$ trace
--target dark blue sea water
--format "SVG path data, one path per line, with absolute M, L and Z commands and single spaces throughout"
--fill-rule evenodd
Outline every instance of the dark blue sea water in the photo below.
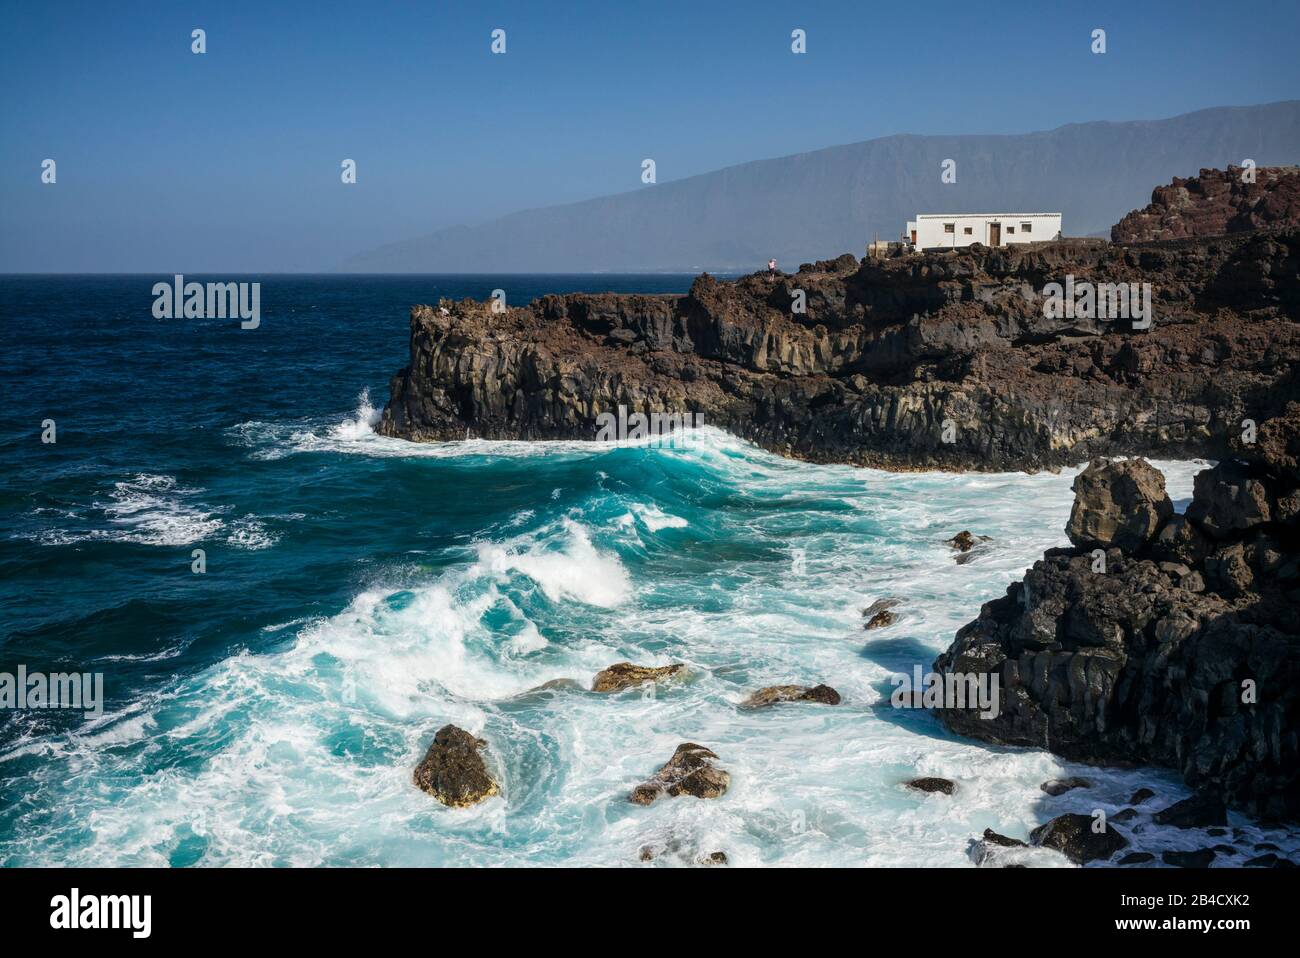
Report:
M 1067 768 L 1044 752 L 990 750 L 946 736 L 929 718 L 886 708 L 891 673 L 930 663 L 956 630 L 1063 534 L 1071 476 L 904 475 L 786 462 L 708 428 L 687 449 L 617 448 L 585 443 L 455 443 L 414 445 L 372 434 L 390 376 L 406 361 L 409 306 L 505 288 L 511 303 L 568 290 L 685 292 L 691 276 L 412 277 L 260 276 L 261 327 L 225 320 L 153 318 L 153 276 L 0 277 L 4 416 L 0 445 L 0 672 L 102 672 L 106 701 L 99 717 L 66 710 L 0 709 L 0 864 L 634 864 L 643 843 L 725 852 L 738 864 L 967 864 L 966 839 L 988 827 L 1015 835 L 1064 810 L 1118 809 L 1139 783 L 1179 797 L 1182 787 L 1164 771 L 1088 771 L 1098 786 L 1085 797 L 1045 799 L 1037 784 Z M 411 772 L 437 728 L 450 721 L 486 737 L 503 796 L 468 810 L 447 810 L 411 785 Z M 712 746 L 734 778 L 724 800 L 631 807 L 624 795 L 688 739 Z M 621 660 L 688 663 L 692 678 L 651 698 L 531 689 L 561 676 L 587 686 L 596 670 Z M 826 681 L 845 696 L 842 706 L 744 712 L 735 705 L 759 685 Z M 909 614 L 891 636 L 867 640 L 859 609 L 881 595 L 905 595 Z M 956 567 L 941 540 L 965 527 L 995 537 L 985 561 Z M 899 786 L 918 773 L 958 779 L 958 801 L 920 797 Z M 1176 498 L 1197 467 L 1165 463 Z M 42 443 L 43 421 L 54 420 L 57 442 Z M 192 572 L 193 550 L 205 551 L 206 573 Z

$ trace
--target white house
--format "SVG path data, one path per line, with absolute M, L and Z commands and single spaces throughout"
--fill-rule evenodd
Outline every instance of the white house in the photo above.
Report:
M 977 242 L 989 246 L 1002 246 L 1011 244 L 1053 240 L 1061 237 L 1062 213 L 1003 213 L 999 214 L 919 214 L 914 221 L 908 221 L 904 241 L 916 249 L 939 249 L 969 246 Z

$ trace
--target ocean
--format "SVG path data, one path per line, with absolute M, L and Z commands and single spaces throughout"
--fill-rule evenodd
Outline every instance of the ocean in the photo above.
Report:
M 171 276 L 0 276 L 4 418 L 0 446 L 0 671 L 103 673 L 104 713 L 0 709 L 0 865 L 638 865 L 643 845 L 670 849 L 656 863 L 683 863 L 720 849 L 736 865 L 971 865 L 968 844 L 987 827 L 1017 837 L 1063 811 L 1118 811 L 1141 785 L 1172 801 L 1188 793 L 1170 770 L 1081 768 L 1036 750 L 993 748 L 954 738 L 926 713 L 890 708 L 891 674 L 928 667 L 958 629 L 1064 535 L 1074 469 L 1056 475 L 900 473 L 787 461 L 707 426 L 678 448 L 563 442 L 406 443 L 373 434 L 390 376 L 406 362 L 409 306 L 505 289 L 511 303 L 562 291 L 685 292 L 691 276 L 242 276 L 262 282 L 260 327 L 246 331 L 236 320 L 154 319 L 152 285 Z M 412 785 L 411 773 L 438 728 L 450 721 L 486 739 L 503 794 L 470 809 L 448 810 Z M 732 778 L 721 800 L 674 799 L 639 808 L 625 797 L 687 740 L 709 746 Z M 596 671 L 620 661 L 688 664 L 692 676 L 651 696 L 536 688 L 560 677 L 588 686 Z M 821 683 L 839 690 L 843 703 L 739 710 L 737 704 L 762 685 Z M 944 541 L 963 528 L 993 538 L 982 557 L 959 566 Z M 896 626 L 865 633 L 861 609 L 889 595 L 904 599 Z M 1186 500 L 1200 463 L 1164 463 L 1172 497 Z M 916 794 L 901 784 L 916 775 L 956 780 L 954 796 Z M 1205 839 L 1177 832 L 1149 836 L 1145 849 L 1201 847 Z M 1246 836 L 1296 847 L 1296 837 L 1231 817 Z M 1049 798 L 1039 784 L 1072 773 L 1094 786 Z M 1043 850 L 1036 864 L 1067 863 Z M 199 548 L 207 571 L 191 571 Z

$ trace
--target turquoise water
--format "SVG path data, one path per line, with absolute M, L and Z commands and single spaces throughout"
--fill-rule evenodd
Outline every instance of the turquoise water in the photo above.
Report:
M 1063 544 L 1072 475 L 899 474 L 785 461 L 707 427 L 682 448 L 561 443 L 405 443 L 372 433 L 387 378 L 406 358 L 406 307 L 440 293 L 486 295 L 502 278 L 265 278 L 261 330 L 215 321 L 154 321 L 149 314 L 151 278 L 0 279 L 7 337 L 3 501 L 0 669 L 103 671 L 108 705 L 102 718 L 53 711 L 0 713 L 0 861 L 7 865 L 634 865 L 642 844 L 676 844 L 682 861 L 720 849 L 739 865 L 970 865 L 966 843 L 988 826 L 1014 836 L 1063 811 L 1117 810 L 1143 784 L 1172 799 L 1187 794 L 1168 771 L 1079 769 L 1037 751 L 992 749 L 954 739 L 926 714 L 889 708 L 890 674 L 929 664 L 957 630 L 1048 547 Z M 410 774 L 438 727 L 450 721 L 487 738 L 503 795 L 468 810 L 448 810 L 413 786 Z M 642 809 L 624 798 L 685 740 L 712 747 L 733 781 L 721 800 L 666 799 Z M 589 685 L 594 672 L 621 659 L 646 664 L 688 663 L 692 678 L 647 697 L 536 688 L 558 677 Z M 735 706 L 760 685 L 830 683 L 844 704 L 741 711 Z M 515 278 L 512 288 L 647 289 L 645 277 Z M 860 609 L 883 595 L 905 598 L 897 626 L 865 634 Z M 942 540 L 965 528 L 994 538 L 982 558 L 958 566 Z M 956 779 L 955 797 L 915 795 L 900 783 L 919 774 Z M 1086 774 L 1097 787 L 1049 799 L 1038 784 L 1063 774 Z M 1188 496 L 1197 463 L 1162 463 L 1175 499 Z M 1148 835 L 1146 848 L 1201 847 L 1203 837 Z M 40 422 L 59 422 L 58 443 L 40 444 Z M 206 550 L 207 573 L 190 572 L 192 549 Z M 685 288 L 685 278 L 658 278 L 659 289 Z

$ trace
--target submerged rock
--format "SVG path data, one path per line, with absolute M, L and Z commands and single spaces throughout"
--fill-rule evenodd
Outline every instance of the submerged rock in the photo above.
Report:
M 543 683 L 518 694 L 515 698 L 550 697 L 556 693 L 576 691 L 586 692 L 586 687 L 576 680 L 568 678 L 557 678 Z
M 981 544 L 990 541 L 991 537 L 983 535 L 976 536 L 967 530 L 963 530 L 946 542 L 951 548 L 962 554 L 957 557 L 958 564 L 963 563 L 969 560 L 971 551 Z
M 629 797 L 630 802 L 641 805 L 649 805 L 665 794 L 671 797 L 686 795 L 704 799 L 721 797 L 729 787 L 730 775 L 713 763 L 719 757 L 709 749 L 694 743 L 684 743 L 678 746 L 671 759 L 661 767 L 652 779 L 634 788 Z
M 1077 777 L 1068 777 L 1061 779 L 1051 780 L 1040 785 L 1040 789 L 1049 795 L 1055 797 L 1074 789 L 1091 787 L 1091 782 L 1085 778 Z
M 649 667 L 636 665 L 626 662 L 621 662 L 613 665 L 596 674 L 593 679 L 591 691 L 601 693 L 614 692 L 651 683 L 657 683 L 684 676 L 688 670 L 686 665 L 678 663 L 662 667 Z
M 986 827 L 980 840 L 972 842 L 968 853 L 975 864 L 982 867 L 995 866 L 1000 860 L 1004 862 L 1004 867 L 1023 867 L 1023 863 L 1017 862 L 1005 863 L 1004 850 L 1009 849 L 1028 848 L 1027 843 L 995 832 Z
M 499 793 L 498 784 L 489 773 L 481 753 L 488 743 L 484 740 L 473 736 L 458 727 L 448 724 L 438 731 L 424 758 L 414 770 L 414 781 L 417 786 L 449 807 L 467 807 Z
M 1142 787 L 1135 791 L 1129 799 L 1128 804 L 1133 805 L 1141 804 L 1155 796 L 1155 792 L 1148 788 Z
M 807 687 L 795 685 L 784 685 L 763 688 L 753 693 L 741 703 L 739 707 L 748 709 L 764 707 L 786 702 L 814 702 L 832 705 L 840 705 L 841 697 L 837 691 L 827 685 L 818 685 L 814 687 Z
M 1029 836 L 1031 844 L 1060 851 L 1077 864 L 1085 864 L 1092 861 L 1108 859 L 1129 845 L 1128 840 L 1112 828 L 1106 827 L 1099 832 L 1094 831 L 1094 819 L 1089 815 L 1069 813 L 1053 819 L 1045 824 L 1034 829 Z
M 955 793 L 957 787 L 955 783 L 950 780 L 936 777 L 921 777 L 906 782 L 905 786 L 910 789 L 927 793 L 941 793 L 947 795 L 951 795 Z
M 726 865 L 728 861 L 726 854 L 721 851 L 715 851 L 708 854 L 700 854 L 693 842 L 685 841 L 678 838 L 670 838 L 666 840 L 645 844 L 640 848 L 638 857 L 641 862 L 662 861 L 677 865 L 690 865 L 709 866 Z
M 894 597 L 880 598 L 864 608 L 861 613 L 863 618 L 870 619 L 874 617 L 879 613 L 893 609 L 902 604 L 902 600 Z

